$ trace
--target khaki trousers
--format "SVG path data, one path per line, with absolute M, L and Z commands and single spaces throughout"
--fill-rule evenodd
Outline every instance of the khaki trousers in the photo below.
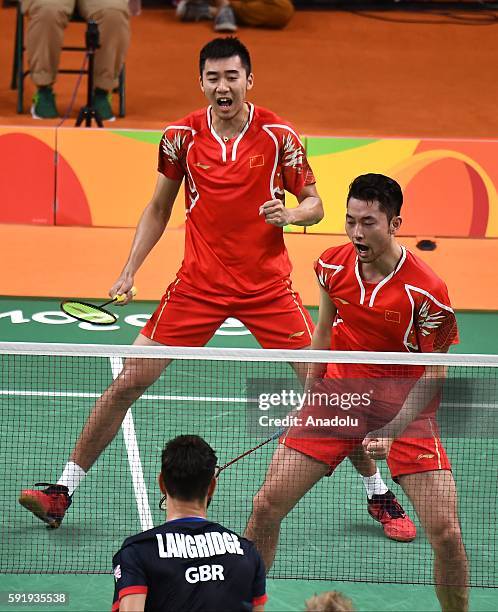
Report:
M 230 0 L 230 4 L 234 11 L 239 24 L 255 27 L 282 28 L 286 26 L 294 14 L 294 8 L 291 0 Z
M 75 0 L 21 0 L 22 12 L 28 15 L 28 25 L 26 35 L 26 47 L 31 78 L 37 87 L 52 85 L 56 79 L 63 39 L 63 32 L 75 8 Z M 119 74 L 123 65 L 129 43 L 130 35 L 128 0 L 78 0 L 78 8 L 83 19 L 93 19 L 98 24 L 100 35 L 100 46 L 95 55 L 94 83 L 97 88 L 110 90 L 117 86 Z

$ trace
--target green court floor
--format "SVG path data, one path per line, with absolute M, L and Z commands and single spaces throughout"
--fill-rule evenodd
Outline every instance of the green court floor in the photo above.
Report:
M 51 299 L 36 299 L 0 297 L 0 341 L 51 342 L 127 344 L 132 342 L 147 319 L 155 308 L 155 303 L 136 301 L 120 309 L 116 307 L 114 312 L 119 313 L 119 320 L 115 326 L 86 328 L 87 324 L 71 322 L 60 310 L 58 301 Z M 460 344 L 452 348 L 452 352 L 498 354 L 498 317 L 496 312 L 476 312 L 457 312 L 460 334 Z M 247 330 L 232 320 L 227 322 L 210 342 L 211 346 L 234 347 L 254 347 L 258 345 Z M 316 320 L 317 308 L 309 308 L 311 314 Z
M 69 519 L 57 532 L 48 532 L 19 507 L 16 501 L 21 479 L 24 486 L 42 477 L 53 481 L 66 459 L 67 452 L 85 418 L 91 401 L 113 378 L 109 362 L 59 360 L 54 368 L 52 360 L 18 358 L 0 373 L 1 388 L 10 392 L 0 397 L 9 416 L 0 433 L 0 465 L 2 469 L 2 512 L 0 572 L 22 571 L 24 575 L 0 574 L 0 610 L 26 609 L 51 610 L 51 606 L 22 607 L 4 604 L 6 592 L 68 592 L 67 610 L 109 610 L 113 586 L 111 575 L 32 575 L 35 571 L 104 571 L 111 565 L 109 555 L 118 540 L 141 529 L 123 438 L 118 436 L 80 487 Z M 352 598 L 357 610 L 439 610 L 432 586 L 423 585 L 363 584 L 368 578 L 385 582 L 403 575 L 406 582 L 423 583 L 430 579 L 430 549 L 422 536 L 409 545 L 388 542 L 365 512 L 362 485 L 346 465 L 340 467 L 333 479 L 324 479 L 303 501 L 284 524 L 283 541 L 275 567 L 275 574 L 289 579 L 269 579 L 269 610 L 302 610 L 305 597 L 336 587 Z M 222 390 L 212 386 L 217 366 L 201 380 L 194 366 L 171 372 L 150 390 L 151 399 L 141 399 L 133 410 L 135 430 L 154 524 L 161 522 L 154 482 L 157 470 L 156 459 L 164 440 L 163 433 L 210 433 L 212 443 L 227 460 L 252 444 L 251 432 L 242 438 L 233 435 L 242 417 L 236 404 L 211 406 L 210 411 L 198 397 L 219 394 Z M 472 483 L 471 492 L 487 487 L 485 509 L 478 495 L 465 495 L 461 507 L 464 532 L 476 536 L 465 541 L 471 559 L 475 584 L 496 584 L 496 526 L 493 519 L 497 492 L 492 456 L 497 450 L 496 439 L 470 440 L 448 441 L 448 452 L 455 455 L 454 467 L 457 482 Z M 33 341 L 130 344 L 153 305 L 139 302 L 124 309 L 115 330 L 98 331 L 67 322 L 53 300 L 0 299 L 0 341 Z M 250 508 L 250 497 L 260 483 L 273 448 L 269 447 L 254 461 L 242 462 L 226 473 L 224 488 L 211 507 L 212 516 L 241 532 Z M 459 313 L 461 344 L 456 351 L 496 353 L 498 334 L 495 313 Z M 215 346 L 256 346 L 254 339 L 236 321 L 228 321 L 210 343 Z M 497 609 L 498 590 L 475 588 L 472 593 L 472 611 Z M 233 397 L 244 396 L 241 382 L 248 372 L 233 368 L 227 378 Z M 187 412 L 184 400 L 170 400 L 166 411 L 153 398 L 175 395 L 195 396 L 198 401 L 189 403 Z M 356 582 L 332 583 L 289 578 L 296 576 L 311 578 L 326 575 L 329 570 L 331 579 L 350 575 Z M 62 392 L 57 397 L 14 395 L 17 389 L 39 392 L 50 388 Z M 99 502 L 109 509 L 107 516 L 93 512 Z M 14 389 L 8 372 L 26 372 L 16 376 Z M 473 457 L 461 452 L 462 446 L 475 453 Z M 113 470 L 112 488 L 105 476 Z M 476 525 L 476 518 L 485 513 L 486 520 Z M 396 487 L 396 494 L 409 506 Z

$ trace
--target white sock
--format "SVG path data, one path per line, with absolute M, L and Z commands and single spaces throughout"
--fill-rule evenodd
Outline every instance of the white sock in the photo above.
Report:
M 69 488 L 69 495 L 71 496 L 81 481 L 86 475 L 86 472 L 79 466 L 76 463 L 69 461 L 64 468 L 63 472 L 57 483 L 59 485 L 63 485 Z
M 381 495 L 385 493 L 389 490 L 383 480 L 381 476 L 378 467 L 375 474 L 371 476 L 367 477 L 363 476 L 363 482 L 367 493 L 368 499 L 372 499 L 372 495 Z

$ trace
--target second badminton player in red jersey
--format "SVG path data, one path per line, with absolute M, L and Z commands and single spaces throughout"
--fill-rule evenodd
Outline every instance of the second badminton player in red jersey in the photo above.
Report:
M 468 610 L 468 565 L 457 512 L 457 492 L 449 461 L 438 434 L 434 417 L 446 368 L 442 366 L 331 364 L 324 373 L 318 364 L 313 366 L 314 384 L 310 383 L 311 399 L 299 414 L 301 422 L 291 427 L 281 439 L 268 470 L 265 481 L 254 499 L 253 510 L 245 535 L 255 541 L 268 570 L 272 565 L 278 541 L 281 521 L 307 492 L 324 476 L 331 474 L 353 448 L 363 446 L 372 457 L 387 460 L 390 471 L 411 501 L 434 552 L 434 583 L 443 612 Z M 319 317 L 312 343 L 313 349 L 347 351 L 446 352 L 458 338 L 456 321 L 444 282 L 422 261 L 397 242 L 396 235 L 401 225 L 402 190 L 396 181 L 379 173 L 356 177 L 350 187 L 347 199 L 346 228 L 350 243 L 324 252 L 318 260 L 315 269 L 320 286 Z M 342 396 L 344 389 L 349 400 L 356 391 L 355 405 L 328 405 L 322 397 Z M 314 415 L 331 417 L 308 421 Z M 346 426 L 337 425 L 339 415 Z
M 315 271 L 322 291 L 321 306 L 322 323 L 329 315 L 334 320 L 328 344 L 332 350 L 344 351 L 407 352 L 446 352 L 458 339 L 457 323 L 444 282 L 420 259 L 399 244 L 393 252 L 397 260 L 391 272 L 384 277 L 367 280 L 362 263 L 373 249 L 362 241 L 331 248 L 324 252 L 315 264 Z M 426 370 L 425 366 L 410 365 L 385 365 L 328 363 L 319 388 L 323 391 L 351 390 L 361 392 L 368 388 L 373 400 L 368 408 L 362 407 L 357 411 L 349 409 L 349 415 L 360 417 L 364 426 L 371 425 L 363 434 L 387 424 L 396 416 L 410 391 Z M 394 441 L 387 461 L 395 479 L 404 474 L 450 469 L 450 464 L 439 437 L 435 418 L 440 396 L 436 393 L 410 423 L 400 442 Z M 285 444 L 327 463 L 332 471 L 351 451 L 351 435 L 333 441 L 330 431 L 323 437 L 306 427 L 294 440 L 292 429 L 285 439 Z M 318 406 L 309 406 L 309 413 L 315 412 Z M 368 177 L 377 175 L 366 175 L 364 181 L 368 187 Z M 317 327 L 317 337 L 324 325 Z M 318 348 L 316 338 L 313 347 Z

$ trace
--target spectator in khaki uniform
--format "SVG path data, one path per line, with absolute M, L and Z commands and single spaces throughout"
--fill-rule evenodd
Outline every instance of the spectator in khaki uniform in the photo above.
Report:
M 31 77 L 37 88 L 31 109 L 32 117 L 40 119 L 54 118 L 59 117 L 52 88 L 57 75 L 64 30 L 75 9 L 76 0 L 21 0 L 22 12 L 28 16 L 26 46 Z M 110 102 L 110 92 L 117 86 L 119 74 L 123 65 L 130 37 L 128 0 L 77 0 L 78 11 L 85 20 L 93 20 L 98 24 L 100 35 L 100 46 L 95 55 L 95 66 L 94 73 L 95 93 L 94 104 L 104 120 L 115 120 Z
M 236 32 L 237 24 L 253 27 L 284 28 L 294 15 L 294 7 L 291 0 L 210 0 L 180 0 L 177 6 L 177 16 L 183 21 L 196 21 L 214 19 L 214 30 L 220 32 Z

